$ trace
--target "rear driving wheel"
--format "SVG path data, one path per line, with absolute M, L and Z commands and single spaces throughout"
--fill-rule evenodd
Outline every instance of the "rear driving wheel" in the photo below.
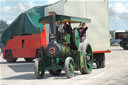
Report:
M 85 49 L 84 51 L 83 49 L 83 57 L 84 67 L 82 68 L 80 68 L 80 72 L 83 74 L 88 74 L 92 72 L 93 66 L 93 55 L 92 50 L 90 45 L 88 44 Z
M 16 62 L 17 58 L 13 58 L 12 51 L 7 51 L 6 54 L 6 59 L 8 63 Z
M 67 78 L 72 78 L 74 75 L 74 70 L 75 69 L 74 65 L 75 67 L 73 59 L 71 57 L 67 57 L 65 61 L 65 71 Z

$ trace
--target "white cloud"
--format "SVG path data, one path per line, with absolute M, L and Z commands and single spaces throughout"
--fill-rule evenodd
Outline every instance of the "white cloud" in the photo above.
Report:
M 123 13 L 127 12 L 128 14 L 128 4 L 124 4 L 120 2 L 115 3 L 112 7 L 112 9 L 117 13 Z
M 24 11 L 25 10 L 25 6 L 21 3 L 18 3 L 18 5 L 21 11 Z
M 118 21 L 122 20 L 126 22 L 128 22 L 128 3 L 125 3 L 125 4 L 121 2 L 116 2 L 112 4 L 111 5 L 113 6 L 109 6 L 109 11 L 110 17 L 114 18 L 117 22 Z
M 22 13 L 35 6 L 41 6 L 47 3 L 47 0 L 0 0 L 0 20 L 4 20 L 8 22 L 6 23 L 10 23 L 9 24 L 13 22 L 16 18 L 17 17 Z
M 20 12 L 23 12 L 35 6 L 37 6 L 37 4 L 35 4 L 32 2 L 24 2 L 26 3 L 19 2 L 18 5 L 20 7 L 16 7 L 18 8 L 22 11 Z M 38 3 L 38 5 L 39 5 L 39 4 Z
M 7 0 L 0 0 L 0 2 L 5 2 Z
M 48 0 L 48 4 L 52 4 L 58 1 L 61 1 L 59 0 Z
M 11 8 L 11 6 L 8 6 L 1 8 L 1 12 L 9 12 Z
M 119 16 L 115 16 L 113 17 L 117 20 L 115 21 L 119 21 L 120 19 L 120 17 Z
M 34 4 L 33 2 L 28 2 L 28 7 L 31 8 L 37 5 L 38 4 Z
M 127 21 L 128 23 L 128 0 L 125 2 L 125 3 L 121 1 L 117 2 L 112 2 L 114 3 L 109 4 L 109 10 L 110 20 L 110 24 L 111 28 L 116 29 L 127 29 L 128 25 Z
M 0 17 L 0 19 L 7 21 L 9 24 L 16 19 L 17 16 L 20 16 L 18 15 L 29 9 L 35 6 L 39 6 L 41 4 L 34 4 L 33 2 L 29 2 L 25 1 L 26 2 L 21 1 L 17 1 L 15 0 L 15 4 L 12 6 L 13 5 L 4 6 L 0 8 L 0 14 L 1 12 Z M 12 1 L 9 2 L 14 3 Z
M 7 23 L 10 24 L 12 23 L 12 20 L 8 20 Z

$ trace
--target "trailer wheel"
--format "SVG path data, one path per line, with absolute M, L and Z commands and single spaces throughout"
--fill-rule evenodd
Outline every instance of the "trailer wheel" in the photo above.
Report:
M 36 58 L 35 61 L 35 75 L 37 79 L 39 79 L 43 78 L 43 77 L 45 73 L 44 65 L 41 65 L 44 63 L 41 63 L 41 57 L 40 59 L 41 55 L 41 52 L 39 50 L 38 57 L 40 58 Z
M 102 54 L 98 54 L 96 57 L 96 64 L 97 68 L 104 68 L 105 66 L 105 57 L 104 53 Z
M 35 58 L 24 58 L 26 62 L 32 62 L 34 59 Z
M 6 54 L 6 59 L 8 63 L 11 63 L 16 62 L 17 58 L 13 58 L 12 51 L 7 51 Z
M 84 48 L 82 54 L 83 52 L 83 57 L 84 67 L 82 68 L 80 68 L 80 72 L 83 74 L 88 74 L 92 72 L 93 66 L 93 55 L 91 47 L 89 44 L 86 44 L 85 49 Z
M 65 66 L 64 67 L 67 78 L 72 78 L 74 75 L 74 71 L 75 67 L 73 59 L 71 57 L 67 57 L 65 61 Z
M 60 75 L 62 70 L 60 69 L 56 71 L 50 70 L 48 70 L 51 75 L 56 76 Z

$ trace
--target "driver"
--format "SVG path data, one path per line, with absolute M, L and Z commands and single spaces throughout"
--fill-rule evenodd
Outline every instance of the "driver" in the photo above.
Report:
M 71 34 L 72 33 L 72 29 L 70 23 L 68 24 L 65 22 L 63 27 L 65 35 L 66 34 Z

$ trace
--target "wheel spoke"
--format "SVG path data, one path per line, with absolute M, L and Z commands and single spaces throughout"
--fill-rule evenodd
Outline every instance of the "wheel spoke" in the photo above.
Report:
M 86 55 L 90 56 L 93 54 L 89 53 Z
M 74 68 L 73 63 L 74 62 L 70 61 L 69 68 L 69 74 L 72 76 L 74 76 Z
M 91 71 L 92 67 L 92 61 L 93 63 L 92 58 L 92 54 L 90 50 L 88 49 L 90 48 L 87 48 L 86 53 L 86 59 L 88 71 Z
M 93 65 L 89 63 L 87 64 L 89 67 L 89 68 Z
M 72 77 L 74 73 L 74 69 L 72 63 L 72 61 L 69 65 L 69 71 L 71 75 Z

